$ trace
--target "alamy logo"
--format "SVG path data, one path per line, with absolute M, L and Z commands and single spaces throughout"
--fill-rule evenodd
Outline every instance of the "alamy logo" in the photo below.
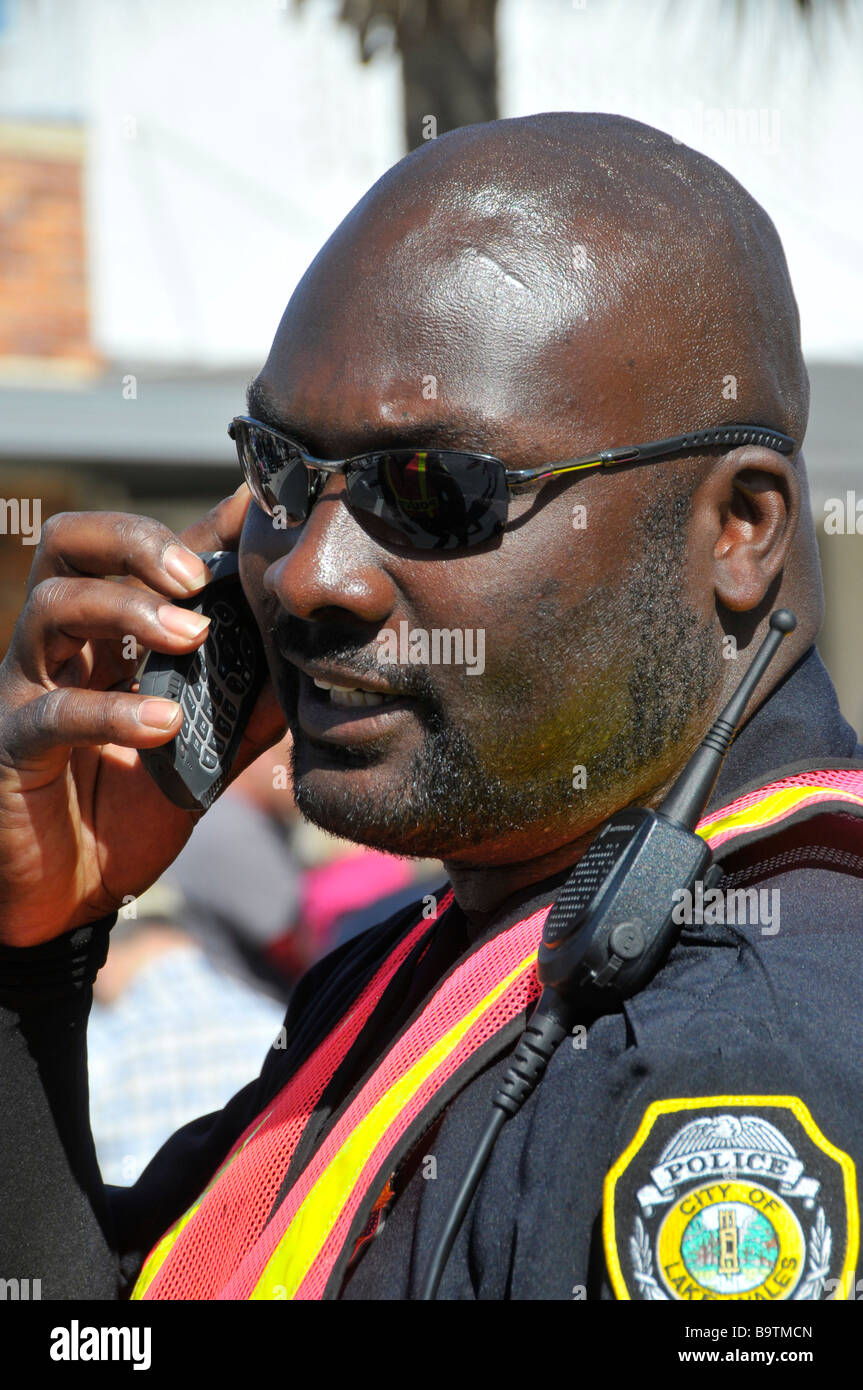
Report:
M 672 892 L 673 907 L 671 917 L 676 925 L 712 925 L 737 924 L 760 925 L 762 935 L 770 936 L 778 933 L 780 926 L 780 889 L 705 889 L 702 880 L 697 880 L 691 889 L 677 889 Z
M 41 530 L 41 499 L 16 498 L 0 499 L 0 535 L 19 535 L 23 544 L 32 546 L 38 543 Z
M 0 1278 L 0 1301 L 10 1300 L 16 1301 L 41 1300 L 41 1279 L 17 1278 Z
M 843 498 L 828 498 L 824 503 L 824 532 L 828 535 L 840 534 L 845 535 L 863 535 L 863 496 L 858 497 L 854 490 L 848 490 Z
M 78 1320 L 73 1319 L 68 1327 L 58 1326 L 51 1330 L 50 1358 L 57 1361 L 132 1361 L 134 1370 L 148 1370 L 151 1364 L 151 1329 L 147 1327 L 110 1327 L 80 1326 Z
M 442 665 L 465 665 L 467 675 L 482 675 L 485 665 L 485 629 L 435 629 L 410 628 L 408 621 L 401 621 L 397 632 L 393 629 L 384 629 L 379 633 L 377 659 L 381 664 Z
M 696 143 L 706 138 L 736 145 L 746 145 L 756 147 L 768 153 L 776 152 L 780 144 L 780 112 L 778 108 L 706 107 L 699 101 L 693 107 L 675 108 L 671 118 L 671 134 L 675 143 Z

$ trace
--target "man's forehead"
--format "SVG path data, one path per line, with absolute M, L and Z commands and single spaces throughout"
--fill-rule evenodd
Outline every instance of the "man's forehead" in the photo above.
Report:
M 339 439 L 355 441 L 345 447 L 351 453 L 373 448 L 410 446 L 471 451 L 494 455 L 515 450 L 520 444 L 506 421 L 488 419 L 479 412 L 468 412 L 435 399 L 417 401 L 410 410 L 410 392 L 406 404 L 394 410 L 391 398 L 368 401 L 363 416 L 351 415 L 322 401 L 317 410 L 297 409 L 289 383 L 271 385 L 260 375 L 247 387 L 247 408 L 251 416 L 290 436 L 314 453 L 319 449 L 324 458 Z
M 712 424 L 730 376 L 742 417 L 761 418 L 799 438 L 805 418 L 805 380 L 800 370 L 796 312 L 778 239 L 766 216 L 725 172 L 662 134 L 616 118 L 556 115 L 469 129 L 401 162 L 371 189 L 333 234 L 295 290 L 260 378 L 269 396 L 267 413 L 257 393 L 252 411 L 325 457 L 344 457 L 379 444 L 471 448 L 513 461 L 513 466 L 679 433 Z

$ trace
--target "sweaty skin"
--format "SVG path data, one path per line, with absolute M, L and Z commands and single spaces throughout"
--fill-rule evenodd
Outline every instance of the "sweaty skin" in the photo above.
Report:
M 150 885 L 177 856 L 198 817 L 167 803 L 136 754 L 170 740 L 181 723 L 177 704 L 142 699 L 130 683 L 137 663 L 128 646 L 185 654 L 206 640 L 174 603 L 207 581 L 193 550 L 241 547 L 241 575 L 266 642 L 271 674 L 247 728 L 233 776 L 292 728 L 299 808 L 330 830 L 401 853 L 441 856 L 463 909 L 482 918 L 578 859 L 599 821 L 629 802 L 657 803 L 742 675 L 776 605 L 792 606 L 800 622 L 751 700 L 749 714 L 815 639 L 821 617 L 821 584 L 802 461 L 752 447 L 551 480 L 513 498 L 506 533 L 482 549 L 438 554 L 388 547 L 368 534 L 345 507 L 343 478 L 331 477 L 302 528 L 276 529 L 243 487 L 179 537 L 153 519 L 106 512 L 57 514 L 43 526 L 22 610 L 0 676 L 0 945 L 30 946 L 106 915 Z M 477 448 L 516 468 L 735 421 L 766 424 L 803 440 L 809 399 L 796 308 L 780 243 L 768 217 L 720 167 L 655 130 L 618 116 L 556 113 L 465 128 L 425 145 L 387 172 L 337 229 L 298 285 L 250 398 L 250 408 L 322 456 L 345 457 L 380 444 Z M 472 677 L 462 665 L 382 665 L 377 637 L 405 622 L 412 629 L 484 630 L 484 673 Z M 341 711 L 311 678 L 398 694 L 398 704 Z
M 751 448 L 550 482 L 512 499 L 507 534 L 484 548 L 441 558 L 390 548 L 364 532 L 342 501 L 343 481 L 332 477 L 303 527 L 280 531 L 253 505 L 242 536 L 242 574 L 270 652 L 272 676 L 295 739 L 295 777 L 300 809 L 327 829 L 395 851 L 443 857 L 460 903 L 481 914 L 578 857 L 597 823 L 626 802 L 656 803 L 740 678 L 746 658 L 723 660 L 723 634 L 753 650 L 776 603 L 794 603 L 801 624 L 756 696 L 761 698 L 811 643 L 820 618 L 811 521 L 798 531 L 801 468 L 764 449 Z M 736 420 L 773 425 L 802 440 L 808 404 L 796 309 L 779 240 L 768 217 L 718 165 L 646 127 L 617 116 L 552 114 L 464 129 L 415 151 L 381 179 L 338 228 L 293 294 L 267 361 L 250 392 L 250 413 L 280 427 L 322 457 L 345 457 L 380 444 L 480 448 L 515 468 Z M 485 674 L 471 681 L 462 667 L 380 667 L 373 657 L 379 630 L 415 626 L 485 628 Z M 402 709 L 324 727 L 311 677 L 379 683 L 407 698 Z M 586 526 L 574 530 L 574 503 L 586 506 Z M 436 400 L 421 391 L 435 377 Z
M 395 852 L 443 857 L 461 905 L 480 915 L 578 859 L 598 822 L 625 803 L 656 804 L 738 682 L 775 606 L 794 606 L 800 621 L 750 705 L 749 714 L 812 642 L 820 620 L 820 589 L 801 461 L 750 447 L 548 482 L 513 497 L 504 537 L 478 550 L 432 555 L 389 547 L 367 534 L 343 504 L 344 480 L 332 476 L 303 526 L 282 530 L 252 504 L 241 541 L 241 573 L 266 642 L 273 681 L 294 737 L 295 784 L 300 810 L 327 829 Z M 323 247 L 291 299 L 264 368 L 250 390 L 249 413 L 286 431 L 319 457 L 345 457 L 379 445 L 475 447 L 516 468 L 733 421 L 769 424 L 802 441 L 809 404 L 797 312 L 779 239 L 764 211 L 718 165 L 650 128 L 620 117 L 554 113 L 461 129 L 414 152 L 376 183 Z M 461 666 L 380 666 L 376 638 L 405 620 L 411 628 L 485 629 L 485 672 L 472 679 Z M 404 698 L 392 709 L 334 711 L 312 677 L 387 690 Z M 723 659 L 724 635 L 738 642 L 738 660 Z M 576 503 L 586 507 L 586 526 L 573 527 Z

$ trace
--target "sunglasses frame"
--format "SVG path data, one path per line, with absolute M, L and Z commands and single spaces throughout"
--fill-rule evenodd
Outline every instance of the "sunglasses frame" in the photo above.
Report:
M 510 470 L 498 457 L 477 452 L 449 449 L 382 448 L 339 460 L 320 459 L 308 453 L 296 440 L 273 427 L 250 416 L 235 416 L 228 427 L 228 434 L 235 441 L 242 470 L 251 487 L 237 425 L 254 427 L 293 447 L 308 470 L 324 474 L 346 474 L 354 468 L 373 461 L 381 455 L 410 458 L 420 452 L 453 455 L 494 464 L 502 470 L 507 489 L 510 491 L 569 472 L 653 462 L 714 447 L 736 448 L 748 445 L 759 445 L 784 455 L 791 455 L 797 448 L 796 441 L 772 427 L 737 423 L 708 428 L 641 444 L 620 446 L 573 458 L 546 463 L 528 469 Z

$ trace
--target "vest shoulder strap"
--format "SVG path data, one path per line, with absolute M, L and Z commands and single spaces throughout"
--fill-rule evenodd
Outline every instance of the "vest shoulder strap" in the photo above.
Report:
M 731 802 L 703 816 L 696 830 L 710 845 L 715 857 L 728 871 L 784 855 L 789 865 L 822 858 L 840 870 L 863 875 L 863 764 L 856 760 L 829 760 L 799 763 L 780 769 L 769 783 L 752 783 Z

